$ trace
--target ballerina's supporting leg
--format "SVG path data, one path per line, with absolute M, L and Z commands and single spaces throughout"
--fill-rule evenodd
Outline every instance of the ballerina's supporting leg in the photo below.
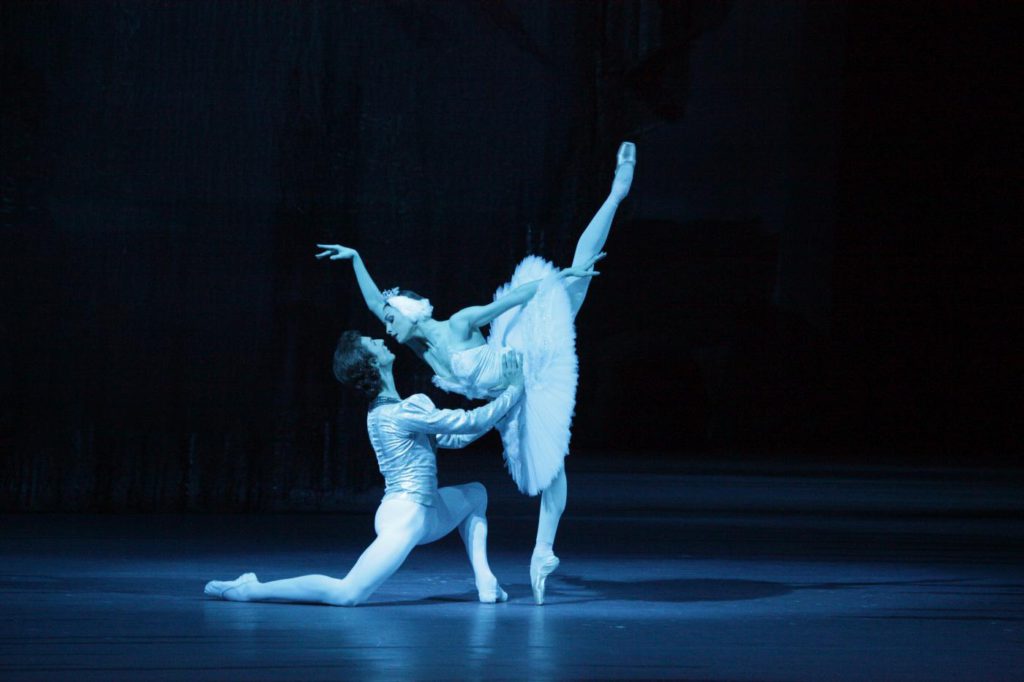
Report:
M 564 467 L 549 486 L 542 492 L 538 528 L 536 538 L 535 553 L 544 554 L 551 554 L 559 522 L 567 503 L 567 479 Z
M 624 142 L 619 149 L 617 157 L 617 166 L 611 192 L 579 238 L 573 260 L 572 266 L 578 268 L 586 268 L 603 249 L 608 237 L 615 214 L 619 205 L 628 193 L 631 186 L 636 160 L 635 144 Z M 592 277 L 577 278 L 567 286 L 574 316 L 578 312 L 584 300 Z
M 536 603 L 543 604 L 547 577 L 559 566 L 559 560 L 553 553 L 553 546 L 559 522 L 567 502 L 567 478 L 563 467 L 555 479 L 542 493 L 536 541 L 530 568 L 531 585 Z

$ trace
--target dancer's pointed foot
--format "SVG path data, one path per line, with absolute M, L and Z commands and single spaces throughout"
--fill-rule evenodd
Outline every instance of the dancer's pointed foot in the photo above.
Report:
M 612 188 L 611 195 L 615 200 L 620 201 L 625 198 L 630 189 L 633 177 L 634 170 L 636 163 L 636 148 L 634 143 L 626 141 L 621 144 L 617 153 L 617 164 Z
M 634 143 L 625 140 L 620 146 L 617 153 L 617 171 L 623 164 L 636 165 L 636 148 Z
M 258 582 L 257 577 L 254 573 L 244 573 L 234 580 L 228 581 L 220 581 L 214 580 L 207 583 L 204 589 L 205 595 L 236 601 L 243 601 L 239 598 L 238 590 L 234 589 L 251 582 Z
M 546 587 L 546 578 L 558 568 L 560 561 L 554 554 L 540 555 L 535 554 L 531 560 L 530 571 L 530 577 L 533 594 L 536 604 L 540 605 L 544 604 L 544 598 Z
M 479 601 L 482 603 L 499 603 L 508 601 L 508 595 L 500 586 L 496 578 L 493 578 L 483 584 L 479 583 L 477 585 Z

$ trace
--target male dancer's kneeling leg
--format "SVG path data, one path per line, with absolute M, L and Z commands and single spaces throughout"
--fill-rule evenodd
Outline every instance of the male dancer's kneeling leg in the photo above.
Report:
M 377 536 L 344 578 L 310 575 L 262 583 L 250 572 L 230 581 L 211 581 L 206 585 L 205 594 L 235 601 L 268 601 L 318 603 L 349 607 L 363 602 L 399 568 L 414 547 L 440 539 L 458 527 L 473 568 L 480 602 L 495 602 L 508 600 L 490 569 L 487 558 L 486 490 L 479 482 L 437 489 L 435 448 L 462 448 L 487 431 L 522 397 L 522 373 L 519 358 L 513 353 L 506 354 L 503 368 L 509 388 L 487 405 L 470 411 L 437 409 L 425 395 L 417 394 L 402 400 L 395 388 L 393 373 L 394 356 L 380 340 L 372 340 L 355 332 L 343 333 L 334 356 L 334 373 L 339 380 L 373 398 L 368 407 L 367 424 L 369 437 L 385 482 L 385 494 L 374 520 Z

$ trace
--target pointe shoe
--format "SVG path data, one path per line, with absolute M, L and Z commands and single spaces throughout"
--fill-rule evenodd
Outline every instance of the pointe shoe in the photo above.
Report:
M 610 194 L 610 198 L 616 202 L 621 202 L 628 194 L 632 183 L 636 162 L 636 146 L 630 142 L 622 142 L 617 154 L 617 164 Z
M 635 167 L 636 163 L 636 148 L 634 143 L 625 140 L 620 146 L 617 153 L 617 162 L 616 171 L 622 166 L 627 164 Z
M 544 598 L 546 587 L 546 578 L 558 568 L 560 561 L 557 556 L 552 554 L 545 556 L 535 556 L 531 559 L 530 572 L 531 587 L 536 604 L 540 605 L 544 604 Z
M 495 579 L 493 587 L 481 588 L 478 587 L 478 598 L 481 603 L 502 603 L 508 601 L 508 594 L 503 590 Z
M 216 581 L 218 580 L 209 581 L 204 588 L 204 594 L 215 597 L 227 599 L 225 592 L 245 584 L 258 581 L 255 573 L 244 573 L 234 580 L 228 581 Z

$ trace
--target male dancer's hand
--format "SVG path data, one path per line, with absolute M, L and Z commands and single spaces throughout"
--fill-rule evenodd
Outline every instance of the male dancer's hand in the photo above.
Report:
M 522 370 L 522 361 L 519 352 L 509 350 L 502 357 L 502 376 L 504 381 L 507 386 L 522 386 L 524 382 L 524 378 Z
M 326 250 L 315 255 L 317 259 L 321 259 L 328 257 L 332 260 L 345 260 L 354 258 L 357 254 L 354 249 L 337 244 L 318 244 L 315 246 Z

